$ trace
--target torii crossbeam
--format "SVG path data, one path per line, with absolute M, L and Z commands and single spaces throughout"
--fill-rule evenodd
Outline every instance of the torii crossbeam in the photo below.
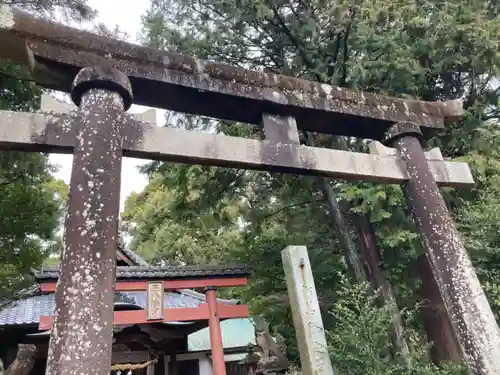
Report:
M 33 17 L 29 14 L 3 7 L 2 20 L 4 26 L 0 32 L 0 40 L 3 46 L 3 56 L 32 66 L 35 80 L 42 86 L 70 93 L 72 81 L 80 69 L 91 66 L 112 66 L 128 75 L 134 94 L 134 103 L 154 107 L 259 125 L 265 112 L 290 115 L 295 118 L 300 129 L 331 134 L 348 135 L 371 139 L 381 139 L 388 125 L 395 122 L 413 122 L 419 125 L 426 134 L 443 127 L 443 118 L 462 115 L 461 103 L 456 100 L 444 103 L 396 99 L 348 90 L 339 87 L 273 74 L 265 74 L 185 56 L 175 53 L 164 52 L 96 35 Z M 31 49 L 27 55 L 26 48 Z
M 47 375 L 76 374 L 109 374 L 113 313 L 112 309 L 121 159 L 123 155 L 159 160 L 317 175 L 337 178 L 401 184 L 423 242 L 434 275 L 474 375 L 500 375 L 500 332 L 463 244 L 440 194 L 437 183 L 444 186 L 471 186 L 473 180 L 467 164 L 444 161 L 436 152 L 424 153 L 419 140 L 444 127 L 443 118 L 460 116 L 463 112 L 460 102 L 434 103 L 383 97 L 273 74 L 264 74 L 147 48 L 99 36 L 37 18 L 10 7 L 2 6 L 0 10 L 0 56 L 29 66 L 36 82 L 42 86 L 70 93 L 78 110 L 61 114 L 0 112 L 0 148 L 17 150 L 74 153 L 74 158 L 65 230 L 65 247 L 56 295 L 57 306 L 51 336 Z M 125 113 L 133 102 L 139 104 L 263 126 L 265 141 L 171 130 L 142 122 Z M 396 149 L 396 154 L 376 146 L 373 154 L 353 153 L 299 145 L 298 130 L 374 139 Z M 218 365 L 216 375 L 225 375 L 224 366 Z M 224 361 L 220 350 L 214 357 L 214 361 Z

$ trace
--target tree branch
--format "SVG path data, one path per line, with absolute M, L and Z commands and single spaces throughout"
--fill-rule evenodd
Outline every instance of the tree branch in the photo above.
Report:
M 281 212 L 291 208 L 298 207 L 306 205 L 313 203 L 317 203 L 322 202 L 325 200 L 323 199 L 318 199 L 314 200 L 310 200 L 292 204 L 285 206 L 281 207 L 281 208 L 271 213 L 267 214 L 263 216 L 263 219 L 267 219 L 271 217 L 276 215 Z

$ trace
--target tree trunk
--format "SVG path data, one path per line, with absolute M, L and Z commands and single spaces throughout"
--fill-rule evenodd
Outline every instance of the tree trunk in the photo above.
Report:
M 363 265 L 363 261 L 361 260 L 356 247 L 349 233 L 343 213 L 334 195 L 333 191 L 328 178 L 318 178 L 319 187 L 327 204 L 332 220 L 333 228 L 342 250 L 346 256 L 348 265 L 349 268 L 356 278 L 357 282 L 365 282 L 367 279 L 365 270 Z M 312 135 L 308 132 L 304 132 L 305 138 L 305 145 L 314 147 L 314 141 Z M 346 148 L 345 143 L 338 139 L 335 142 L 339 144 L 340 148 Z
M 408 346 L 403 334 L 404 331 L 399 310 L 396 303 L 393 290 L 386 276 L 380 268 L 380 254 L 376 242 L 375 235 L 371 229 L 371 223 L 363 216 L 359 216 L 355 223 L 360 238 L 362 253 L 360 257 L 355 245 L 349 233 L 344 216 L 336 199 L 329 181 L 327 178 L 320 178 L 321 185 L 321 189 L 333 220 L 334 228 L 341 247 L 346 255 L 348 261 L 348 265 L 354 274 L 358 282 L 370 281 L 374 289 L 380 289 L 382 294 L 383 303 L 387 305 L 391 310 L 392 315 L 391 338 L 394 349 L 401 354 L 404 361 L 407 367 L 411 367 L 411 363 Z M 339 149 L 348 150 L 346 142 L 342 138 L 336 137 L 335 142 Z M 314 141 L 310 133 L 306 133 L 306 145 L 310 146 L 314 146 Z M 363 260 L 368 267 L 368 276 L 364 267 Z
M 35 357 L 37 349 L 35 345 L 19 344 L 18 349 L 16 357 L 8 369 L 4 371 L 4 375 L 29 375 L 33 368 L 35 364 Z
M 411 367 L 411 362 L 409 349 L 404 334 L 403 325 L 399 309 L 397 305 L 394 292 L 388 279 L 386 271 L 381 266 L 381 255 L 376 242 L 376 236 L 372 228 L 370 221 L 363 215 L 356 215 L 355 221 L 361 246 L 362 253 L 367 265 L 368 277 L 374 289 L 380 290 L 382 303 L 390 308 L 392 318 L 391 327 L 391 339 L 393 347 L 401 356 L 407 367 Z
M 347 258 L 349 268 L 350 268 L 358 282 L 363 282 L 367 280 L 365 271 L 362 260 L 361 260 L 354 243 L 349 233 L 344 216 L 334 195 L 333 190 L 328 179 L 324 178 L 320 178 L 320 187 L 323 193 L 326 202 L 327 202 L 329 211 L 332 218 L 333 227 L 337 238 L 343 251 Z

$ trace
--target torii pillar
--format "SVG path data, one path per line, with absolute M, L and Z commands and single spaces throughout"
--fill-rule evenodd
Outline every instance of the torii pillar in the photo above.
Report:
M 490 306 L 476 274 L 461 237 L 454 223 L 428 165 L 420 140 L 422 136 L 419 125 L 403 122 L 394 124 L 388 128 L 384 142 L 397 150 L 408 171 L 409 179 L 402 185 L 404 194 L 426 252 L 429 264 L 448 312 L 451 316 L 454 328 L 464 348 L 469 367 L 474 375 L 496 375 L 500 366 L 500 331 Z
M 86 68 L 81 70 L 74 80 L 71 97 L 79 109 L 76 117 L 77 131 L 65 228 L 65 243 L 61 266 L 61 271 L 56 290 L 56 308 L 50 340 L 46 371 L 47 375 L 109 375 L 112 349 L 114 285 L 116 270 L 116 246 L 118 230 L 119 200 L 124 113 L 132 104 L 132 93 L 130 83 L 126 75 L 115 70 L 99 68 Z

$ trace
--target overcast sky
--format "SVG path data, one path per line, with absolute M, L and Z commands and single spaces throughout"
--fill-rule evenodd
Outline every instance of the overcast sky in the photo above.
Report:
M 136 42 L 136 38 L 141 26 L 141 16 L 145 13 L 149 6 L 149 0 L 89 0 L 89 5 L 98 11 L 99 15 L 96 21 L 105 23 L 110 29 L 114 29 L 117 24 L 121 30 L 127 33 L 131 42 Z M 123 210 L 124 201 L 129 194 L 134 191 L 140 192 L 144 188 L 147 183 L 147 179 L 137 171 L 137 167 L 146 163 L 147 161 L 128 158 L 124 158 L 122 166 L 121 199 L 120 209 Z M 69 155 L 56 155 L 54 154 L 49 157 L 53 163 L 58 165 L 60 169 L 56 174 L 57 177 L 62 178 L 68 185 L 70 180 L 72 157 Z M 147 107 L 138 106 L 133 105 L 129 112 L 138 113 L 145 111 Z M 158 125 L 163 125 L 163 111 L 157 111 L 157 117 Z

